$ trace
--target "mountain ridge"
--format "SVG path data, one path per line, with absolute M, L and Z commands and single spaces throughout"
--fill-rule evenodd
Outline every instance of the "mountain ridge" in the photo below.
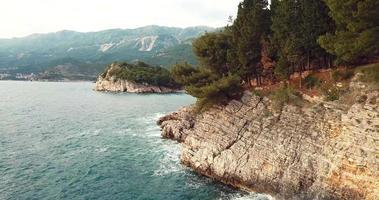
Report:
M 143 26 L 135 28 L 111 28 L 102 30 L 94 31 L 77 31 L 69 29 L 64 29 L 56 31 L 41 33 L 34 33 L 27 35 L 23 36 L 19 36 L 8 38 L 0 38 L 0 42 L 2 41 L 19 39 L 23 39 L 25 38 L 39 36 L 52 34 L 63 33 L 80 33 L 84 34 L 93 33 L 107 32 L 112 31 L 116 31 L 135 30 L 139 29 L 156 28 L 179 29 L 181 30 L 186 29 L 192 29 L 196 28 L 214 30 L 220 28 L 217 28 L 209 26 L 202 25 L 196 26 L 182 27 L 184 28 L 172 26 L 149 25 L 148 25 L 144 26 Z
M 39 74 L 50 75 L 44 77 L 59 77 L 70 80 L 77 75 L 89 80 L 94 80 L 107 64 L 117 61 L 125 61 L 132 62 L 140 60 L 152 65 L 156 65 L 167 67 L 178 62 L 186 61 L 190 63 L 197 63 L 192 51 L 192 40 L 207 32 L 212 32 L 218 29 L 204 26 L 198 26 L 182 28 L 151 25 L 134 29 L 111 29 L 94 32 L 81 32 L 66 30 L 51 33 L 33 34 L 25 37 L 9 39 L 0 39 L 0 74 L 14 75 L 19 73 L 24 74 L 37 74 L 36 79 L 40 79 Z M 64 73 L 61 73 L 62 69 L 66 69 Z M 85 71 L 85 73 L 79 73 L 78 71 Z M 59 70 L 53 69 L 59 66 Z M 52 72 L 57 73 L 52 76 Z M 67 75 L 72 73 L 72 77 Z M 75 62 L 68 61 L 73 59 Z

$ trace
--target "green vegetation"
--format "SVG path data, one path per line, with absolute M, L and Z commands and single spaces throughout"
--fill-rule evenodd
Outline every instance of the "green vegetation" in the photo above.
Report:
M 281 58 L 280 57 L 274 69 L 274 77 L 279 80 L 285 80 L 289 79 L 291 74 L 289 70 L 290 63 L 285 59 Z
M 334 84 L 323 84 L 321 89 L 322 89 L 323 94 L 324 94 L 326 102 L 327 101 L 334 101 L 339 100 L 343 92 L 341 88 L 338 87 Z
M 243 88 L 249 86 L 253 83 L 258 86 L 268 81 L 289 80 L 292 74 L 297 72 L 301 73 L 306 70 L 313 70 L 332 67 L 333 61 L 342 61 L 346 64 L 357 62 L 357 58 L 374 59 L 379 55 L 379 34 L 378 30 L 379 14 L 379 2 L 372 0 L 363 1 L 355 0 L 346 1 L 342 0 L 272 0 L 270 7 L 267 0 L 243 0 L 238 7 L 238 14 L 232 25 L 219 32 L 207 34 L 194 41 L 193 50 L 199 62 L 197 68 L 186 63 L 174 66 L 171 71 L 174 79 L 183 85 L 188 93 L 197 98 L 200 109 L 211 106 L 216 103 L 221 103 L 238 96 Z M 311 75 L 305 78 L 305 85 L 308 89 L 321 87 L 328 100 L 337 100 L 342 92 L 343 88 L 338 88 L 335 83 L 322 85 L 321 80 L 315 76 Z M 287 103 L 297 96 L 291 87 L 284 86 L 270 95 L 280 104 Z M 353 75 L 352 70 L 335 70 L 332 75 L 335 82 L 350 79 Z M 365 75 L 367 80 L 378 80 L 375 69 L 366 69 L 370 75 Z
M 134 64 L 130 64 L 125 62 L 123 63 L 118 63 L 115 65 L 109 65 L 106 69 L 101 75 L 104 79 L 107 76 L 112 77 L 116 77 L 117 79 L 121 79 L 128 80 L 133 82 L 152 85 L 169 87 L 178 88 L 179 86 L 171 77 L 170 73 L 167 69 L 160 67 L 154 67 L 142 62 L 138 62 Z
M 193 42 L 193 50 L 199 61 L 200 65 L 199 67 L 193 67 L 187 63 L 177 64 L 171 70 L 173 78 L 179 83 L 185 86 L 186 91 L 191 95 L 198 98 L 197 107 L 199 111 L 204 110 L 215 104 L 224 103 L 231 98 L 239 96 L 241 92 L 241 79 L 234 71 L 228 61 L 229 54 L 232 50 L 231 41 L 231 36 L 229 32 L 225 31 L 224 32 L 208 33 Z
M 236 71 L 245 81 L 249 82 L 250 80 L 255 78 L 259 83 L 260 79 L 259 75 L 262 71 L 260 63 L 263 54 L 261 54 L 264 42 L 268 39 L 268 35 L 270 32 L 270 11 L 268 8 L 268 0 L 246 0 L 241 2 L 238 8 L 238 15 L 234 23 L 229 29 L 231 36 L 231 49 L 229 52 L 229 63 L 233 65 L 233 72 Z
M 7 73 L 11 74 L 22 73 L 29 73 L 40 74 L 44 77 L 49 79 L 56 80 L 55 75 L 46 76 L 45 72 L 50 73 L 50 70 L 64 65 L 66 66 L 64 70 L 59 69 L 53 72 L 63 78 L 73 78 L 77 77 L 81 80 L 93 80 L 100 73 L 104 70 L 104 66 L 111 62 L 120 61 L 134 62 L 136 59 L 152 65 L 156 65 L 168 68 L 176 63 L 180 61 L 186 61 L 192 64 L 197 64 L 196 59 L 192 51 L 192 40 L 207 32 L 215 31 L 215 28 L 205 27 L 200 27 L 180 28 L 157 26 L 149 26 L 135 29 L 115 29 L 96 32 L 84 33 L 69 31 L 62 31 L 54 33 L 42 34 L 36 34 L 22 38 L 6 39 L 0 39 L 0 73 Z M 143 51 L 142 44 L 142 38 L 152 36 L 156 36 L 152 51 Z
M 311 69 L 312 62 L 328 62 L 331 56 L 326 53 L 318 44 L 317 41 L 318 37 L 326 33 L 334 30 L 334 23 L 328 15 L 328 9 L 322 0 L 315 0 L 311 1 L 303 0 L 298 1 L 294 0 L 273 0 L 271 8 L 272 12 L 272 21 L 271 30 L 272 28 L 271 43 L 276 51 L 276 58 L 279 69 L 275 71 L 282 77 L 289 77 L 289 75 L 297 71 L 301 72 L 306 68 Z
M 187 93 L 197 98 L 198 98 L 197 105 L 197 110 L 202 111 L 207 109 L 215 104 L 225 103 L 231 98 L 239 96 L 241 93 L 241 82 L 239 76 L 235 75 L 228 74 L 224 74 L 214 71 L 207 67 L 203 67 L 195 68 L 186 63 L 175 65 L 171 70 L 172 76 L 177 83 L 184 85 Z
M 353 77 L 354 75 L 354 74 L 353 70 L 347 70 L 349 69 L 343 70 L 339 69 L 335 69 L 334 71 L 333 69 L 332 75 L 332 79 L 337 82 L 344 81 L 349 79 Z
M 321 84 L 321 80 L 317 78 L 317 77 L 312 74 L 309 75 L 304 79 L 305 85 L 307 89 L 311 89 L 317 87 L 319 87 Z
M 361 81 L 368 82 L 372 83 L 379 84 L 379 64 L 373 64 L 371 65 L 365 66 L 361 68 L 358 69 L 358 72 L 362 73 L 364 75 L 361 77 Z
M 321 37 L 319 41 L 322 47 L 326 49 L 330 53 L 336 55 L 338 62 L 358 62 L 363 58 L 367 58 L 378 55 L 379 47 L 379 1 L 375 0 L 364 0 L 366 1 L 358 0 L 325 0 L 326 3 L 330 10 L 331 16 L 335 22 L 337 28 L 335 32 L 330 32 Z
M 197 104 L 199 110 L 204 110 L 215 104 L 227 102 L 231 98 L 237 97 L 241 94 L 243 83 L 250 82 L 251 79 L 255 78 L 259 81 L 258 73 L 260 69 L 260 65 L 262 45 L 262 41 L 266 39 L 269 31 L 270 19 L 267 0 L 261 0 L 257 1 L 244 1 L 240 3 L 238 10 L 238 16 L 233 25 L 220 32 L 207 34 L 194 41 L 193 46 L 193 50 L 199 61 L 199 67 L 190 66 L 186 63 L 177 65 L 173 67 L 172 72 L 174 79 L 185 86 L 186 91 L 193 96 L 198 98 Z
M 284 84 L 279 87 L 279 88 L 272 91 L 269 97 L 273 102 L 274 109 L 280 110 L 283 106 L 287 104 L 300 105 L 301 101 L 302 103 L 302 98 L 298 92 L 296 92 L 296 90 L 290 86 L 286 84 Z

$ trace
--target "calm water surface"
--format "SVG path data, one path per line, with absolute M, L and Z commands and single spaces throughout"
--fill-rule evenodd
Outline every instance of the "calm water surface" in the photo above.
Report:
M 193 98 L 184 94 L 176 95 L 145 95 L 101 93 L 92 91 L 93 83 L 49 83 L 0 81 L 0 199 L 124 199 L 138 200 L 143 199 L 171 200 L 182 199 L 267 199 L 263 196 L 242 193 L 195 174 L 179 164 L 180 145 L 175 142 L 161 139 L 159 129 L 155 123 L 160 116 L 194 102 Z

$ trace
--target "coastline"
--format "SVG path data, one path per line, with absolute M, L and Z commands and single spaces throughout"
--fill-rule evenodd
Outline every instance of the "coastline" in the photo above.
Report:
M 309 108 L 297 108 L 293 106 L 286 106 L 280 111 L 276 112 L 271 109 L 271 101 L 246 92 L 241 101 L 232 100 L 228 105 L 216 107 L 196 116 L 191 113 L 191 107 L 187 107 L 163 117 L 156 123 L 161 127 L 162 137 L 178 141 L 182 144 L 181 162 L 198 173 L 242 190 L 271 194 L 280 199 L 374 199 L 379 197 L 379 172 L 375 167 L 375 153 L 377 148 L 375 144 L 379 139 L 375 132 L 379 118 L 379 93 L 375 91 L 367 94 L 361 92 L 363 96 L 367 95 L 366 101 L 356 101 L 353 106 L 346 108 L 342 105 L 323 102 Z
M 99 77 L 95 84 L 95 88 L 94 89 L 95 91 L 106 92 L 124 92 L 141 94 L 148 93 L 162 93 L 160 94 L 178 93 L 179 91 L 183 91 L 182 89 L 178 89 L 152 85 L 139 83 L 135 83 L 127 80 L 117 79 L 113 77 L 109 78 L 109 80 L 101 77 Z
M 63 82 L 68 82 L 66 83 L 74 82 L 72 83 L 79 82 L 77 83 L 83 82 L 87 82 L 94 83 L 94 81 L 88 80 L 9 80 L 4 79 L 0 80 L 0 81 L 17 82 L 50 82 L 52 83 L 57 82 L 55 83 Z
M 155 67 L 150 66 L 142 62 L 138 62 L 134 64 L 122 63 L 113 63 L 109 65 L 101 75 L 99 75 L 95 83 L 94 91 L 119 92 L 125 92 L 141 94 L 146 93 L 176 93 L 182 89 L 178 84 L 174 84 L 173 81 L 169 75 L 169 71 L 167 69 Z M 162 83 L 162 81 L 166 81 L 166 84 Z

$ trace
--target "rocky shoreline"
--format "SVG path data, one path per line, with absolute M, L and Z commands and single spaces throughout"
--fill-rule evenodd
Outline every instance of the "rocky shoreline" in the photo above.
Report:
M 176 140 L 182 143 L 183 149 L 181 160 L 183 164 L 190 167 L 200 174 L 210 177 L 222 182 L 245 190 L 271 194 L 280 199 L 368 199 L 373 200 L 379 198 L 379 91 L 372 91 L 367 93 L 363 92 L 357 97 L 353 106 L 324 102 L 315 103 L 310 106 L 298 107 L 288 105 L 279 110 L 274 109 L 269 99 L 246 92 L 241 100 L 233 100 L 228 105 L 215 107 L 199 115 L 194 115 L 191 105 L 159 119 L 158 124 L 162 129 L 162 137 Z
M 135 64 L 121 63 L 116 63 L 116 62 L 109 65 L 102 74 L 98 76 L 94 90 L 96 91 L 115 92 L 141 93 L 175 93 L 182 92 L 180 88 L 176 87 L 168 87 L 157 85 L 149 84 L 149 79 L 158 79 L 163 77 L 154 77 L 154 75 L 161 73 L 163 71 L 169 73 L 166 69 L 155 67 L 153 67 L 141 62 Z M 131 77 L 133 81 L 137 79 L 141 82 L 130 81 Z M 125 74 L 129 74 L 129 76 L 125 76 Z M 144 77 L 141 80 L 141 76 Z M 169 78 L 168 76 L 163 78 Z
M 127 80 L 115 79 L 116 78 L 105 79 L 101 77 L 100 76 L 96 82 L 95 89 L 97 91 L 118 92 L 140 93 L 177 93 L 181 90 L 164 87 L 156 86 L 145 84 L 140 84 L 132 82 Z

